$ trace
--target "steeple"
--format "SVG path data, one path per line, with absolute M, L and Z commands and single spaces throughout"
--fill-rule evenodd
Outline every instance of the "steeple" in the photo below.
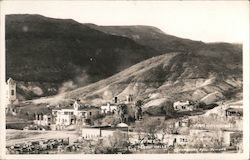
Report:
M 73 105 L 75 111 L 78 111 L 80 107 L 80 99 L 76 99 Z
M 6 83 L 6 96 L 7 104 L 12 104 L 17 100 L 16 93 L 16 84 L 15 80 L 14 80 L 11 78 L 9 78 Z

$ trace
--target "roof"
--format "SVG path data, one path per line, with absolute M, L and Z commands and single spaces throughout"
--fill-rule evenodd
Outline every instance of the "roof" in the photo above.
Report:
M 225 110 L 227 111 L 234 112 L 234 111 L 243 113 L 243 108 L 229 108 Z
M 15 84 L 15 81 L 11 78 L 10 78 L 7 80 L 7 84 L 13 84 L 11 85 Z
M 77 110 L 81 110 L 79 111 L 84 110 L 89 110 L 100 109 L 100 108 L 93 106 L 82 106 Z M 69 109 L 74 110 L 73 106 L 67 106 L 60 108 L 54 110 L 58 110 Z
M 128 127 L 128 125 L 124 123 L 121 123 L 117 124 L 117 127 Z

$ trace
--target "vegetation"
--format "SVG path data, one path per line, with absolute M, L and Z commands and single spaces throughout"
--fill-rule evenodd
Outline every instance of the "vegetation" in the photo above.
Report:
M 113 136 L 110 136 L 106 139 L 102 140 L 98 140 L 97 144 L 94 150 L 95 153 L 110 154 L 115 154 L 120 152 L 124 152 L 128 153 L 129 141 L 128 143 L 127 135 L 123 133 L 119 132 L 121 131 L 117 131 L 113 133 Z

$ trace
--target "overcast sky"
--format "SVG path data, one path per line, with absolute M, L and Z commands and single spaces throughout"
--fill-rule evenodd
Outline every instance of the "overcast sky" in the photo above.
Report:
M 242 42 L 243 38 L 246 34 L 248 29 L 248 1 L 229 1 L 225 2 L 221 1 L 214 2 L 210 1 L 189 1 L 185 2 L 181 1 L 171 1 L 167 2 L 159 1 L 151 1 L 147 2 L 137 1 L 96 1 L 92 2 L 86 1 L 36 1 L 37 2 L 31 1 L 5 1 L 2 5 L 2 13 L 9 14 L 21 14 L 25 13 L 34 14 L 40 14 L 48 17 L 59 18 L 70 18 L 82 23 L 94 23 L 98 25 L 148 25 L 158 27 L 166 33 L 180 37 L 207 42 Z

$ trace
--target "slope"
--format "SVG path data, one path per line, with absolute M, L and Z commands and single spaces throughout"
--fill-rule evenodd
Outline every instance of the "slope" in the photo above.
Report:
M 200 55 L 193 55 L 185 53 L 168 53 L 166 54 L 154 57 L 139 63 L 117 74 L 108 78 L 84 87 L 79 88 L 69 92 L 64 93 L 60 95 L 61 100 L 79 98 L 84 102 L 98 105 L 110 101 L 114 96 L 118 96 L 119 99 L 124 100 L 128 94 L 132 94 L 135 100 L 142 99 L 144 103 L 144 109 L 155 106 L 159 108 L 166 102 L 172 102 L 179 100 L 187 100 L 202 101 L 210 103 L 214 103 L 223 100 L 225 101 L 235 99 L 241 99 L 242 85 L 242 72 L 240 67 L 234 67 L 228 66 L 219 59 L 212 57 L 208 57 Z M 47 98 L 42 101 L 40 100 L 34 101 L 34 103 L 40 103 L 49 102 Z M 216 98 L 211 99 L 211 95 L 216 95 Z M 54 101 L 53 97 L 49 100 Z

